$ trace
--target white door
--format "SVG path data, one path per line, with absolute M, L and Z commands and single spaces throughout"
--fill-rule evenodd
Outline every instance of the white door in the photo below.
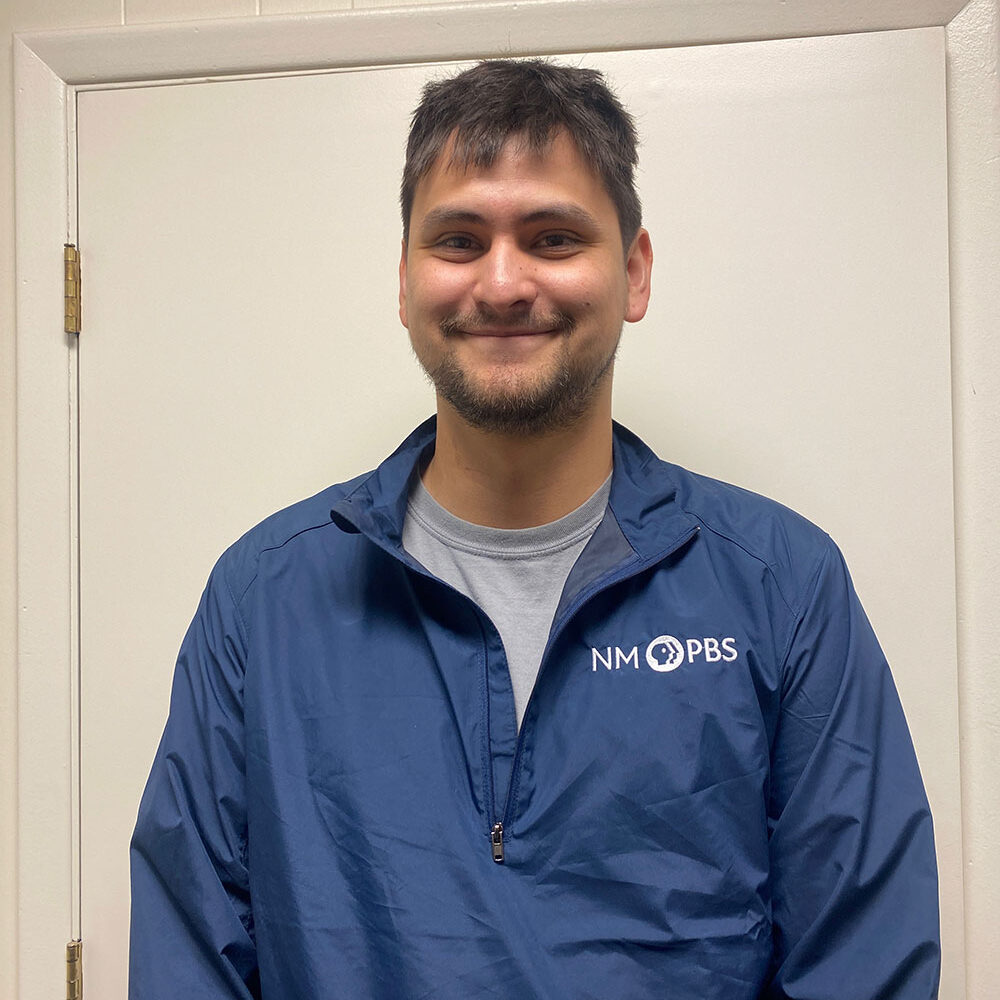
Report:
M 173 658 L 208 571 L 225 545 L 274 509 L 374 465 L 433 405 L 396 318 L 397 190 L 408 114 L 433 67 L 393 67 L 310 75 L 85 91 L 78 94 L 78 228 L 85 278 L 84 329 L 80 343 L 82 918 L 89 996 L 124 997 L 128 911 L 127 846 L 140 794 L 165 715 Z M 667 458 L 777 497 L 821 524 L 841 543 L 896 674 L 936 812 L 947 948 L 943 998 L 961 996 L 961 887 L 951 462 L 943 32 L 928 30 L 570 57 L 606 69 L 637 116 L 643 137 L 641 191 L 656 254 L 653 305 L 644 323 L 627 329 L 617 376 L 616 413 Z

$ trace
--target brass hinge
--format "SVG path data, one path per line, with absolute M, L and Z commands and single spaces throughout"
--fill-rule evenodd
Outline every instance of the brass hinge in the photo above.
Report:
M 80 259 L 79 251 L 74 244 L 64 244 L 64 332 L 80 335 L 81 308 L 81 292 Z
M 66 975 L 66 1000 L 82 1000 L 83 994 L 82 947 L 82 941 L 78 939 L 69 942 L 66 947 L 66 962 L 67 966 Z

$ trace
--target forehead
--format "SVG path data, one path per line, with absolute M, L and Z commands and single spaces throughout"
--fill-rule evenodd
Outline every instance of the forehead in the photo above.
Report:
M 498 210 L 524 208 L 533 202 L 554 201 L 567 205 L 574 204 L 595 217 L 617 214 L 600 176 L 589 166 L 568 134 L 559 131 L 543 149 L 532 149 L 522 137 L 514 136 L 505 143 L 499 155 L 487 167 L 463 163 L 456 158 L 454 138 L 450 139 L 430 168 L 416 184 L 410 222 L 417 225 L 431 212 L 437 213 L 443 205 L 462 208 L 465 203 L 484 203 Z

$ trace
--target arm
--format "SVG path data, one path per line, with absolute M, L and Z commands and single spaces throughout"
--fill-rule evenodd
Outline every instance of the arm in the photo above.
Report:
M 245 631 L 220 567 L 215 569 L 181 648 L 174 678 L 169 716 L 142 800 L 131 849 L 132 894 L 129 996 L 135 1000 L 156 1000 L 188 996 L 246 1000 L 259 995 L 247 866 L 247 837 L 242 696 Z
M 830 543 L 797 615 L 784 662 L 781 714 L 773 747 L 769 815 L 774 952 L 772 979 L 763 997 L 811 1000 L 927 1000 L 936 996 L 939 970 L 937 878 L 931 818 L 907 727 L 887 664 L 854 590 L 840 552 Z

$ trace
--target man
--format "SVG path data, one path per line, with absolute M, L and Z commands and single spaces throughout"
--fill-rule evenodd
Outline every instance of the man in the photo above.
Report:
M 610 417 L 613 362 L 622 324 L 644 316 L 653 254 L 633 185 L 636 139 L 632 121 L 595 72 L 532 62 L 489 62 L 427 88 L 412 123 L 402 188 L 401 319 L 437 392 L 437 413 L 374 471 L 272 516 L 234 545 L 217 564 L 180 654 L 167 726 L 144 798 L 133 844 L 132 997 L 403 998 L 932 998 L 938 971 L 936 879 L 930 817 L 908 734 L 887 667 L 835 547 L 819 529 L 774 503 L 661 462 Z

